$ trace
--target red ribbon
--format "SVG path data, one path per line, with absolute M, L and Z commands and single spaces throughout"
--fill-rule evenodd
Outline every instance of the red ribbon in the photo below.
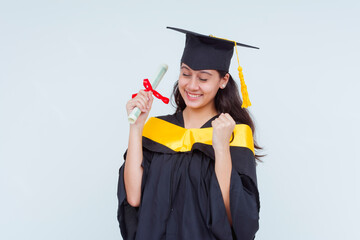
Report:
M 155 90 L 152 88 L 151 84 L 148 79 L 144 79 L 143 81 L 143 85 L 145 88 L 145 90 L 146 92 L 151 91 L 155 97 L 161 100 L 166 104 L 170 103 L 169 102 L 169 99 L 163 96 Z M 133 94 L 132 97 L 133 98 L 137 96 L 137 94 Z

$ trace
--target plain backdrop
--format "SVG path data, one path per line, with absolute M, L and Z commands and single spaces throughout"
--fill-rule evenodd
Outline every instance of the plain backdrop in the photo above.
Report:
M 34 239 L 38 240 L 121 239 L 116 217 L 117 205 L 116 197 L 118 170 L 122 163 L 128 140 L 128 127 L 125 105 L 131 94 L 142 88 L 142 79 L 154 77 L 159 65 L 165 63 L 169 65 L 169 69 L 158 89 L 164 96 L 170 96 L 179 72 L 179 66 L 185 39 L 183 34 L 167 30 L 166 25 L 222 37 L 260 47 L 260 50 L 237 48 L 252 104 L 250 109 L 257 126 L 257 139 L 267 155 L 257 167 L 259 188 L 261 199 L 260 226 L 256 240 L 317 240 L 360 239 L 358 228 L 360 194 L 359 159 L 357 153 L 360 131 L 359 92 L 360 1 L 316 1 L 312 0 L 292 1 L 279 0 L 267 1 L 195 1 L 185 0 L 127 1 L 115 0 L 9 1 L 1 0 L 0 5 L 0 240 Z M 155 100 L 150 116 L 174 113 L 174 107 Z M 235 55 L 229 72 L 238 80 Z

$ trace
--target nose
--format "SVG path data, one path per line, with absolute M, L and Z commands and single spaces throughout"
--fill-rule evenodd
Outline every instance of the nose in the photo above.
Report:
M 189 90 L 193 90 L 194 91 L 199 89 L 199 85 L 197 80 L 195 76 L 193 76 L 188 83 L 187 89 L 188 88 Z

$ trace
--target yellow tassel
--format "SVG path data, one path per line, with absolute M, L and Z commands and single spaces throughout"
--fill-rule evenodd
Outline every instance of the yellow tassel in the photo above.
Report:
M 236 52 L 238 64 L 239 67 L 238 68 L 239 75 L 241 87 L 242 98 L 243 98 L 242 108 L 246 108 L 251 106 L 251 104 L 248 93 L 246 84 L 245 83 L 243 74 L 242 69 L 242 67 L 240 66 L 238 54 L 236 42 L 234 40 Z
M 251 105 L 251 104 L 248 93 L 246 83 L 245 85 L 244 77 L 242 71 L 242 67 L 240 66 L 238 54 L 236 41 L 233 41 L 234 42 L 236 51 L 236 54 L 239 68 L 238 66 L 238 69 L 239 75 L 241 87 L 241 91 L 242 97 L 243 102 L 241 107 L 244 108 L 250 107 Z M 229 41 L 232 41 L 224 38 L 219 38 L 212 35 L 209 36 L 212 37 Z
M 240 65 L 238 68 L 239 75 L 241 86 L 241 91 L 243 100 L 242 107 L 242 108 L 246 108 L 251 106 L 251 103 L 248 94 L 247 87 L 245 83 L 242 71 L 242 67 Z

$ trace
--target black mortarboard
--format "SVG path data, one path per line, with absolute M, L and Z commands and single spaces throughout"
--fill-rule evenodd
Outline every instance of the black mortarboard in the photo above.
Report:
M 186 41 L 184 51 L 180 62 L 184 63 L 194 70 L 210 69 L 224 71 L 228 72 L 229 70 L 231 59 L 233 55 L 234 45 L 237 53 L 236 46 L 240 46 L 245 47 L 259 49 L 259 48 L 252 46 L 236 42 L 231 40 L 215 37 L 211 35 L 208 36 L 186 30 L 170 27 L 166 28 L 177 31 L 186 34 Z M 250 101 L 248 97 L 247 88 L 245 84 L 242 72 L 242 69 L 239 63 L 238 72 L 239 70 L 239 76 L 241 83 L 241 90 L 243 98 L 243 107 L 247 107 L 251 105 Z
M 224 71 L 228 72 L 235 44 L 234 41 L 218 38 L 211 36 L 204 35 L 186 30 L 170 27 L 166 28 L 170 29 L 187 34 L 186 35 L 186 42 L 183 54 L 181 61 L 186 64 L 191 68 L 195 70 L 207 69 L 211 69 Z M 236 42 L 236 45 L 246 47 L 258 49 L 257 47 L 251 46 Z

